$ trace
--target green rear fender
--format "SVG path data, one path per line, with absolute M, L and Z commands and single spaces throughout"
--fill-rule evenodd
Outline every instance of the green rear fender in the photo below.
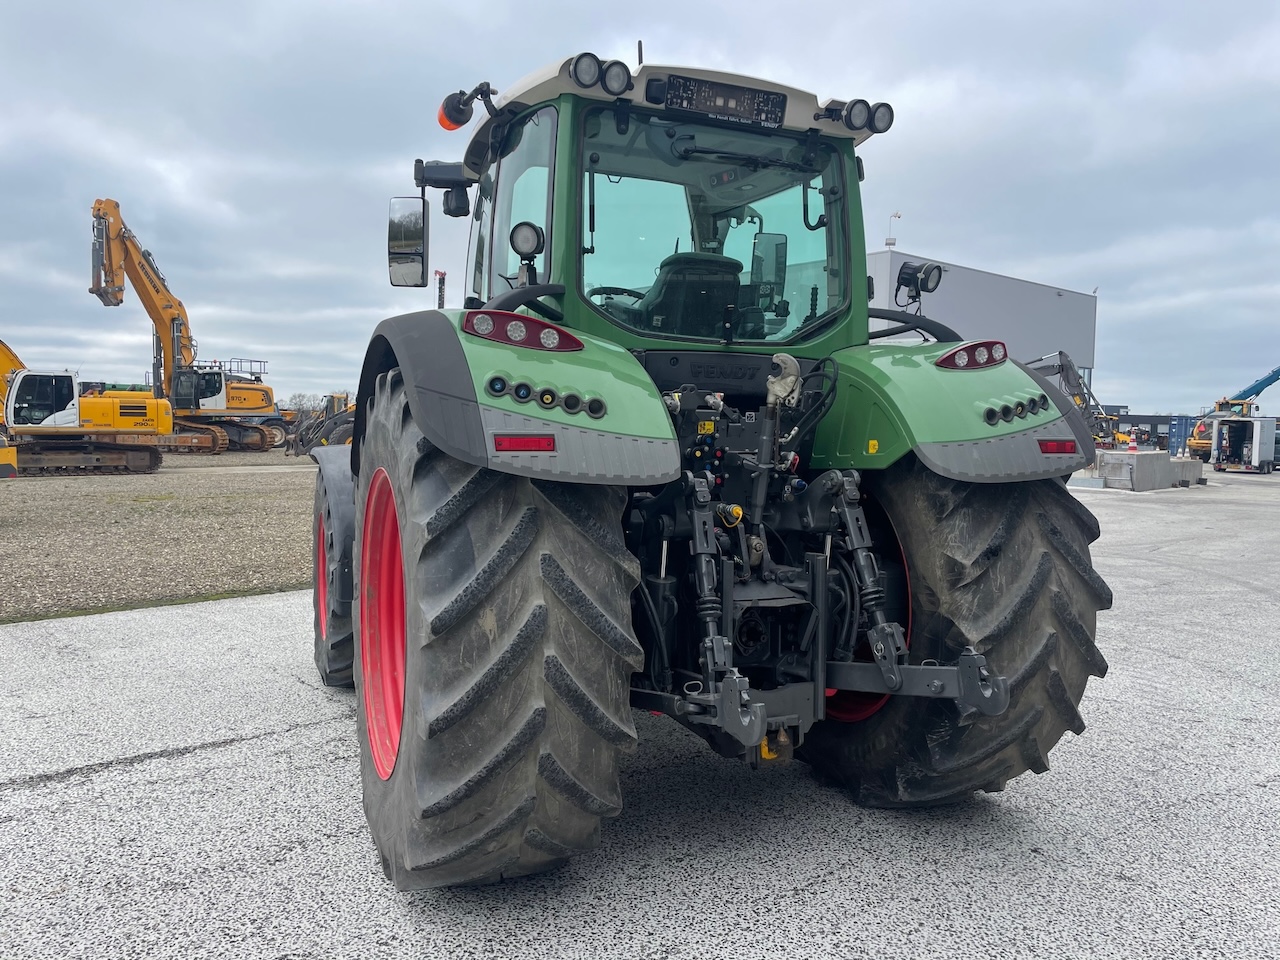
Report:
M 840 372 L 836 405 L 820 425 L 815 441 L 814 468 L 884 469 L 912 451 L 933 471 L 953 479 L 975 482 L 1000 482 L 1061 476 L 1085 466 L 1092 452 L 1081 442 L 1079 429 L 1068 417 L 1075 412 L 1058 405 L 1060 393 L 1011 360 L 991 367 L 954 370 L 936 366 L 935 361 L 959 344 L 896 344 L 851 347 L 835 353 Z M 1044 394 L 1051 400 L 1048 408 L 990 426 L 983 416 L 988 408 L 1016 407 Z M 1041 441 L 1075 441 L 1074 453 L 1045 453 Z
M 466 462 L 517 475 L 586 483 L 647 485 L 666 482 L 679 476 L 680 462 L 671 419 L 652 381 L 631 353 L 614 344 L 575 332 L 583 350 L 553 351 L 493 342 L 461 330 L 464 312 L 436 310 L 403 315 L 383 321 L 374 332 L 362 367 L 357 408 L 356 439 L 363 436 L 366 409 L 378 376 L 398 366 L 405 379 L 410 412 L 426 438 L 449 455 Z M 352 468 L 359 472 L 359 442 L 352 444 Z M 528 318 L 489 311 L 499 321 Z M 522 400 L 516 386 L 528 386 L 528 400 Z

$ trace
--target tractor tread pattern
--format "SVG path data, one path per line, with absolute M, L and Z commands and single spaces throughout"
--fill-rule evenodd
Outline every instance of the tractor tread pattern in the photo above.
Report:
M 536 803 L 535 797 L 530 796 L 522 799 L 517 805 L 498 820 L 479 833 L 467 839 L 451 849 L 430 859 L 414 862 L 410 869 L 417 871 L 427 870 L 453 864 L 485 848 L 490 842 L 517 827 L 532 813 Z M 517 859 L 513 854 L 502 866 Z M 486 875 L 484 879 L 497 879 Z
M 501 652 L 474 684 L 469 687 L 431 720 L 428 729 L 428 737 L 438 736 L 465 717 L 518 672 L 544 635 L 547 623 L 547 610 L 544 604 L 536 604 L 524 622 L 517 630 L 511 644 Z
M 636 640 L 609 617 L 597 603 L 587 596 L 583 589 L 569 576 L 553 555 L 543 553 L 539 559 L 542 577 L 556 595 L 574 614 L 579 620 L 611 649 L 632 664 L 638 671 L 643 665 L 643 648 Z
M 531 506 L 525 509 L 513 527 L 485 565 L 448 602 L 442 611 L 433 618 L 430 625 L 433 636 L 438 636 L 446 632 L 489 595 L 512 570 L 536 537 L 538 530 L 538 510 Z
M 313 581 L 322 576 L 327 580 L 327 610 L 320 610 L 320 593 L 313 582 L 313 598 L 314 659 L 321 681 L 327 686 L 350 688 L 354 685 L 354 632 L 351 602 L 340 599 L 339 579 L 342 575 L 342 553 L 346 545 L 339 541 L 323 470 L 317 470 L 312 535 Z M 316 542 L 318 536 L 325 536 L 326 571 L 317 570 L 319 553 Z
M 1010 705 L 1003 715 L 992 718 L 945 700 L 909 703 L 910 697 L 893 698 L 873 717 L 851 725 L 829 720 L 814 726 L 800 752 L 820 773 L 848 787 L 857 801 L 868 806 L 897 807 L 954 803 L 978 791 L 997 791 L 1023 772 L 1047 772 L 1048 753 L 1067 731 L 1080 735 L 1086 727 L 1077 706 L 1089 677 L 1105 675 L 1106 662 L 1093 639 L 1096 611 L 1110 607 L 1112 593 L 1090 563 L 1088 546 L 1098 535 L 1097 521 L 1055 480 L 1006 484 L 969 484 L 942 478 L 910 456 L 886 471 L 870 476 L 869 495 L 884 507 L 902 540 L 917 601 L 912 660 L 953 657 L 966 645 L 985 653 L 992 671 L 1010 680 Z
M 630 628 L 630 595 L 639 580 L 638 564 L 622 545 L 621 524 L 626 491 L 615 487 L 550 483 L 491 471 L 450 458 L 424 439 L 411 417 L 403 417 L 405 387 L 396 372 L 378 377 L 361 448 L 362 476 L 382 465 L 396 487 L 405 569 L 408 648 L 404 727 L 396 765 L 387 781 L 378 779 L 369 752 L 363 699 L 357 709 L 366 813 L 386 872 L 400 890 L 492 882 L 545 870 L 599 844 L 601 819 L 621 812 L 618 760 L 637 741 L 629 703 L 630 674 L 642 664 L 642 649 Z M 365 481 L 357 498 L 362 516 Z
M 464 782 L 452 788 L 444 795 L 423 806 L 421 812 L 422 818 L 436 816 L 454 808 L 460 803 L 476 794 L 497 775 L 510 767 L 542 733 L 546 725 L 546 708 L 539 707 L 535 709 L 497 751 L 486 759 L 476 771 Z
M 628 712 L 625 722 L 614 717 L 599 704 L 556 656 L 550 655 L 544 659 L 544 676 L 549 686 L 581 722 L 595 732 L 602 739 L 614 745 L 625 744 L 636 739 L 636 732 Z
M 541 754 L 538 763 L 538 772 L 540 777 L 557 791 L 560 795 L 586 813 L 600 817 L 611 817 L 621 813 L 621 797 L 616 793 L 609 797 L 599 796 L 573 778 L 549 751 Z

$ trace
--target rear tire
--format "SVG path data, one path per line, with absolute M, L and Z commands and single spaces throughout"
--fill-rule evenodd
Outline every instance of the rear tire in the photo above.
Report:
M 1047 772 L 1047 754 L 1068 729 L 1079 735 L 1086 727 L 1077 709 L 1089 677 L 1106 675 L 1107 663 L 1094 643 L 1097 610 L 1111 607 L 1111 591 L 1092 567 L 1088 546 L 1100 533 L 1095 517 L 1055 480 L 1001 484 L 968 484 L 937 476 L 912 457 L 879 475 L 867 474 L 865 488 L 874 514 L 877 504 L 890 524 L 877 537 L 881 542 L 896 532 L 907 565 L 910 594 L 910 662 L 955 663 L 966 644 L 985 654 L 994 673 L 1009 678 L 1011 697 L 1006 713 L 990 718 L 950 701 L 894 696 L 868 718 L 847 724 L 830 718 L 814 726 L 800 751 L 818 772 L 846 786 L 861 805 L 884 807 L 920 806 L 959 801 L 976 791 L 999 791 L 1008 780 L 1027 771 Z M 891 553 L 893 545 L 877 542 L 880 549 Z
M 339 425 L 330 435 L 327 441 L 327 445 L 333 446 L 348 445 L 352 442 L 354 431 L 354 424 L 350 422 Z
M 350 687 L 354 685 L 353 671 L 354 647 L 350 585 L 352 544 L 349 531 L 336 514 L 343 507 L 350 518 L 351 487 L 341 491 L 330 491 L 327 487 L 324 470 L 317 469 L 313 516 L 313 592 L 314 660 L 322 682 L 327 686 Z M 346 496 L 345 504 L 334 503 L 330 496 Z
M 621 533 L 624 489 L 532 481 L 454 461 L 428 442 L 413 421 L 399 369 L 378 376 L 362 443 L 356 527 L 356 661 L 357 715 L 365 812 L 385 872 L 400 890 L 488 882 L 547 870 L 598 844 L 601 819 L 621 812 L 618 757 L 634 747 L 636 736 L 629 704 L 630 675 L 642 666 L 643 653 L 631 630 L 629 597 L 638 581 L 638 563 L 626 550 Z

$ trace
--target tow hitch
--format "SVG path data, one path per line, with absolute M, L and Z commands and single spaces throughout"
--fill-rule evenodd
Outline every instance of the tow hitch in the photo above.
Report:
M 916 665 L 894 663 L 895 674 L 899 679 L 899 685 L 891 689 L 881 663 L 829 661 L 826 666 L 827 687 L 831 689 L 935 698 L 951 698 L 988 716 L 1001 715 L 1009 704 L 1009 687 L 1007 677 L 991 676 L 985 657 L 967 646 L 956 664 L 948 666 L 934 664 Z

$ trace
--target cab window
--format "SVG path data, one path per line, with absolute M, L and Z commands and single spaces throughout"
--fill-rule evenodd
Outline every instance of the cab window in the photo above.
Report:
M 496 188 L 493 204 L 492 231 L 489 238 L 494 275 L 489 278 L 489 295 L 494 295 L 516 287 L 521 259 L 510 247 L 510 233 L 513 226 L 524 221 L 531 222 L 543 230 L 546 236 L 543 252 L 534 260 L 539 282 L 546 282 L 549 266 L 552 187 L 551 178 L 554 167 L 557 112 L 549 105 L 533 113 L 507 134 L 496 172 Z M 476 228 L 483 229 L 483 219 Z

